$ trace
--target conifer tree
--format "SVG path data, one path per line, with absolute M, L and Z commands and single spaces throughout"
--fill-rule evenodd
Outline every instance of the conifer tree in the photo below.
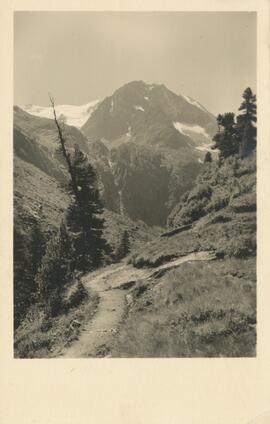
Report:
M 257 113 L 256 99 L 256 95 L 253 94 L 252 90 L 248 87 L 244 92 L 242 97 L 244 99 L 239 108 L 239 109 L 243 113 L 237 116 L 237 123 L 236 127 L 238 140 L 239 144 L 239 153 L 241 157 L 248 156 L 256 147 L 256 134 L 257 132 L 255 124 L 257 122 L 256 111 Z
M 238 145 L 238 141 L 236 136 L 235 121 L 235 117 L 234 113 L 229 112 L 222 115 L 218 115 L 217 122 L 219 129 L 213 138 L 213 140 L 215 143 L 212 147 L 212 149 L 218 149 L 220 152 L 219 157 L 220 161 L 226 158 L 237 153 L 239 148 Z
M 119 260 L 123 259 L 130 251 L 130 246 L 129 235 L 127 230 L 125 230 L 122 235 L 121 241 L 116 253 L 116 258 Z
M 87 271 L 95 268 L 101 265 L 104 254 L 108 250 L 108 246 L 103 236 L 104 219 L 100 217 L 103 211 L 103 207 L 99 195 L 97 180 L 97 175 L 91 164 L 89 163 L 86 155 L 76 146 L 72 162 L 72 166 L 78 189 L 78 198 L 75 197 L 71 188 L 70 192 L 72 199 L 67 211 L 67 226 L 72 235 L 74 245 L 76 268 L 83 271 Z
M 102 205 L 100 200 L 97 182 L 97 176 L 95 171 L 88 161 L 87 156 L 76 146 L 75 152 L 72 158 L 66 146 L 66 141 L 57 119 L 54 105 L 54 101 L 51 97 L 55 123 L 57 128 L 59 143 L 63 156 L 66 162 L 70 178 L 69 192 L 71 196 L 71 201 L 67 213 L 67 226 L 72 235 L 74 250 L 74 256 L 75 260 L 73 266 L 82 271 L 89 271 L 101 265 L 105 253 L 109 253 L 110 248 L 102 235 L 103 233 L 104 221 L 100 216 L 103 211 Z

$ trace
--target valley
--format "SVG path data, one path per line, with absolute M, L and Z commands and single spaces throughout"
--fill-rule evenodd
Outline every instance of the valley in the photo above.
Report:
M 33 228 L 38 225 L 48 247 L 50 240 L 59 240 L 59 229 L 71 210 L 68 168 L 59 149 L 57 129 L 47 107 L 29 106 L 14 107 L 14 233 L 19 247 L 14 266 L 22 273 L 15 280 L 15 292 L 22 291 L 16 307 L 24 311 L 17 319 L 15 329 L 15 357 L 22 357 L 227 357 L 256 356 L 256 151 L 247 155 L 231 154 L 221 160 L 219 149 L 213 149 L 213 137 L 217 131 L 216 118 L 199 103 L 187 96 L 175 94 L 161 84 L 146 84 L 142 81 L 133 81 L 121 87 L 105 99 L 75 108 L 67 105 L 56 107 L 69 154 L 73 157 L 78 151 L 90 163 L 97 180 L 95 187 L 100 196 L 102 207 L 101 219 L 102 233 L 108 246 L 101 265 L 90 272 L 73 270 L 63 289 L 59 312 L 48 317 L 47 306 L 39 302 L 39 286 L 33 295 L 29 277 L 21 267 L 24 259 L 20 255 L 29 255 L 25 248 L 33 236 Z M 128 236 L 128 246 L 123 258 L 119 252 L 124 234 Z M 77 260 L 69 250 L 69 264 Z M 52 277 L 57 279 L 58 268 L 52 268 Z M 211 160 L 206 161 L 206 153 L 210 151 Z

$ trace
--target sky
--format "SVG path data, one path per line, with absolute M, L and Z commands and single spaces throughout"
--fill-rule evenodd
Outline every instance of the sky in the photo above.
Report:
M 83 104 L 109 96 L 118 88 L 131 80 L 142 80 L 148 83 L 162 83 L 176 93 L 190 96 L 197 100 L 211 112 L 216 114 L 228 111 L 236 112 L 241 102 L 241 94 L 248 85 L 256 92 L 256 13 L 252 12 L 14 12 L 14 103 L 18 105 L 32 104 L 45 106 L 49 104 L 48 92 L 54 97 L 56 104 Z

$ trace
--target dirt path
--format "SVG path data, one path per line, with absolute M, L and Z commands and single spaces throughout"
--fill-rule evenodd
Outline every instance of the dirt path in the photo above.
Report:
M 101 357 L 110 356 L 110 345 L 124 318 L 127 308 L 127 290 L 123 290 L 122 286 L 142 279 L 146 279 L 166 270 L 177 267 L 183 263 L 190 261 L 202 261 L 214 259 L 214 255 L 208 252 L 197 252 L 179 258 L 156 268 L 138 269 L 123 263 L 109 266 L 96 272 L 90 274 L 84 278 L 84 283 L 85 287 L 97 292 L 99 296 L 99 302 L 98 309 L 92 320 L 83 328 L 78 339 L 63 353 L 62 357 L 70 358 L 95 357 Z

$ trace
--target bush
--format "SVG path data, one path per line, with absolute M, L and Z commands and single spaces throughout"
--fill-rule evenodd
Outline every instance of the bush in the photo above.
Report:
M 208 203 L 207 198 L 203 198 L 200 200 L 193 199 L 182 208 L 179 214 L 178 219 L 178 225 L 186 225 L 198 220 L 199 219 L 204 216 L 206 212 L 205 208 L 207 204 Z
M 79 281 L 67 300 L 66 299 L 65 306 L 65 310 L 68 310 L 72 308 L 76 307 L 87 297 L 88 293 L 85 287 L 81 281 Z
M 205 184 L 199 184 L 190 192 L 187 198 L 187 200 L 188 204 L 191 200 L 201 200 L 205 198 L 208 199 L 211 197 L 212 193 L 212 189 L 209 185 Z
M 207 214 L 209 212 L 215 211 L 215 212 L 226 207 L 228 205 L 229 201 L 229 196 L 227 193 L 221 194 L 223 193 L 218 193 L 214 196 L 212 197 L 211 202 L 207 205 L 206 210 Z

